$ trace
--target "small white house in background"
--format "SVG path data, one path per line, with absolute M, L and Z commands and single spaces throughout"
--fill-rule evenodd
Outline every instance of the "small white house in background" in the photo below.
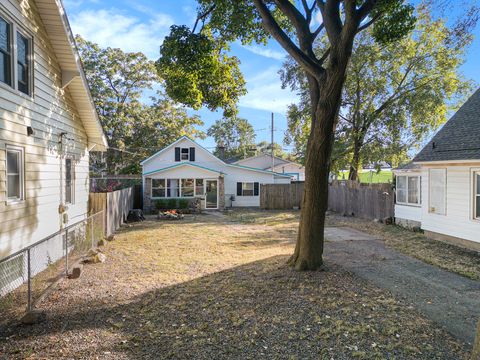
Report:
M 227 207 L 258 207 L 260 203 L 260 184 L 290 183 L 290 175 L 282 174 L 237 164 L 228 164 L 223 161 L 192 140 L 184 136 L 173 143 L 141 162 L 143 184 L 144 210 L 151 213 L 155 208 L 155 201 L 176 198 L 189 199 L 202 198 L 202 207 L 206 209 L 223 209 Z
M 480 250 L 480 89 L 478 89 L 419 153 L 410 165 L 394 170 L 396 177 L 396 194 L 395 217 L 398 223 L 419 227 L 424 230 L 427 236 L 439 240 L 450 242 L 473 249 Z
M 293 181 L 305 181 L 305 170 L 303 165 L 294 162 L 275 156 L 272 158 L 271 154 L 262 154 L 255 156 L 244 159 L 238 160 L 232 164 L 241 165 L 275 172 L 290 175 Z
M 1 0 L 0 8 L 0 260 L 59 231 L 61 228 L 82 220 L 87 216 L 89 185 L 89 151 L 103 151 L 107 144 L 95 110 L 61 0 Z M 0 280 L 9 281 L 14 279 L 1 278 L 8 271 L 11 276 L 22 276 L 23 259 L 16 257 L 11 260 L 19 266 L 13 267 L 4 261 L 0 266 Z M 41 250 L 49 252 L 50 243 Z M 63 243 L 57 242 L 61 248 Z

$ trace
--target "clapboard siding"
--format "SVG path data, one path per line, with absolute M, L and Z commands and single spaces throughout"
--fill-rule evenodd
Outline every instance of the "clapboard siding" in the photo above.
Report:
M 473 199 L 472 166 L 444 166 L 447 170 L 446 215 L 433 214 L 428 211 L 429 207 L 429 194 L 428 190 L 429 182 L 429 175 L 428 168 L 423 171 L 422 192 L 424 200 L 422 206 L 422 229 L 433 232 L 447 235 L 471 241 L 480 242 L 480 222 L 473 219 L 473 207 L 472 203 Z
M 60 153 L 59 134 L 65 131 L 74 144 L 67 145 L 67 153 L 74 158 L 75 169 L 74 194 L 74 204 L 68 204 L 67 212 L 70 224 L 80 220 L 87 214 L 88 188 L 89 181 L 88 168 L 88 138 L 70 90 L 61 88 L 62 68 L 58 59 L 58 55 L 54 53 L 54 48 L 38 12 L 37 2 L 33 0 L 24 1 L 11 0 L 2 2 L 2 9 L 11 18 L 33 35 L 34 63 L 34 86 L 32 98 L 13 90 L 9 90 L 4 85 L 0 89 L 0 154 L 0 258 L 23 248 L 59 230 L 61 223 L 61 217 L 58 212 L 62 190 L 60 186 L 61 180 L 60 163 L 64 161 Z M 23 146 L 25 158 L 25 200 L 18 203 L 7 203 L 6 198 L 6 180 L 5 149 L 6 145 Z M 41 6 L 48 6 L 53 16 L 58 10 L 53 5 L 42 2 Z M 33 127 L 34 133 L 30 138 L 26 136 L 26 125 Z M 76 70 L 68 68 L 64 66 L 62 70 Z

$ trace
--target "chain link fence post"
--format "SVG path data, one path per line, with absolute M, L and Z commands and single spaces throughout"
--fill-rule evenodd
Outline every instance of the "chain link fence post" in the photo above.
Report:
M 68 278 L 68 227 L 65 231 L 65 274 Z
M 31 290 L 31 250 L 29 247 L 27 250 L 27 287 L 28 285 L 27 292 L 27 312 L 30 312 L 32 307 Z

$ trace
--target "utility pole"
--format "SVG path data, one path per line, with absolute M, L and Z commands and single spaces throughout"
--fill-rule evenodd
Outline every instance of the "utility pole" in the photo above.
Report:
M 272 111 L 271 116 L 271 153 L 272 167 L 272 171 L 274 171 L 275 162 L 274 159 L 274 114 Z

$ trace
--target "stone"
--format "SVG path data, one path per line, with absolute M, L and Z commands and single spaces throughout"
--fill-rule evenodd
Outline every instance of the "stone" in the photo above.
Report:
M 106 260 L 106 256 L 102 253 L 99 252 L 93 259 L 93 263 L 104 263 Z
M 106 256 L 102 253 L 100 249 L 96 248 L 98 249 L 90 249 L 85 257 L 84 256 L 83 263 L 102 263 L 106 261 Z
M 116 237 L 112 234 L 113 235 L 108 235 L 110 236 L 106 237 L 106 240 L 110 242 L 114 240 L 115 238 Z
M 97 242 L 97 246 L 104 246 L 106 243 L 107 242 L 103 239 L 101 239 Z
M 36 324 L 42 322 L 46 320 L 46 313 L 40 310 L 32 310 L 25 313 L 25 314 L 20 320 L 23 324 L 27 325 L 31 325 Z
M 83 265 L 81 264 L 77 264 L 79 265 L 74 266 L 72 270 L 68 276 L 69 279 L 75 279 L 79 278 L 81 274 L 83 269 Z

